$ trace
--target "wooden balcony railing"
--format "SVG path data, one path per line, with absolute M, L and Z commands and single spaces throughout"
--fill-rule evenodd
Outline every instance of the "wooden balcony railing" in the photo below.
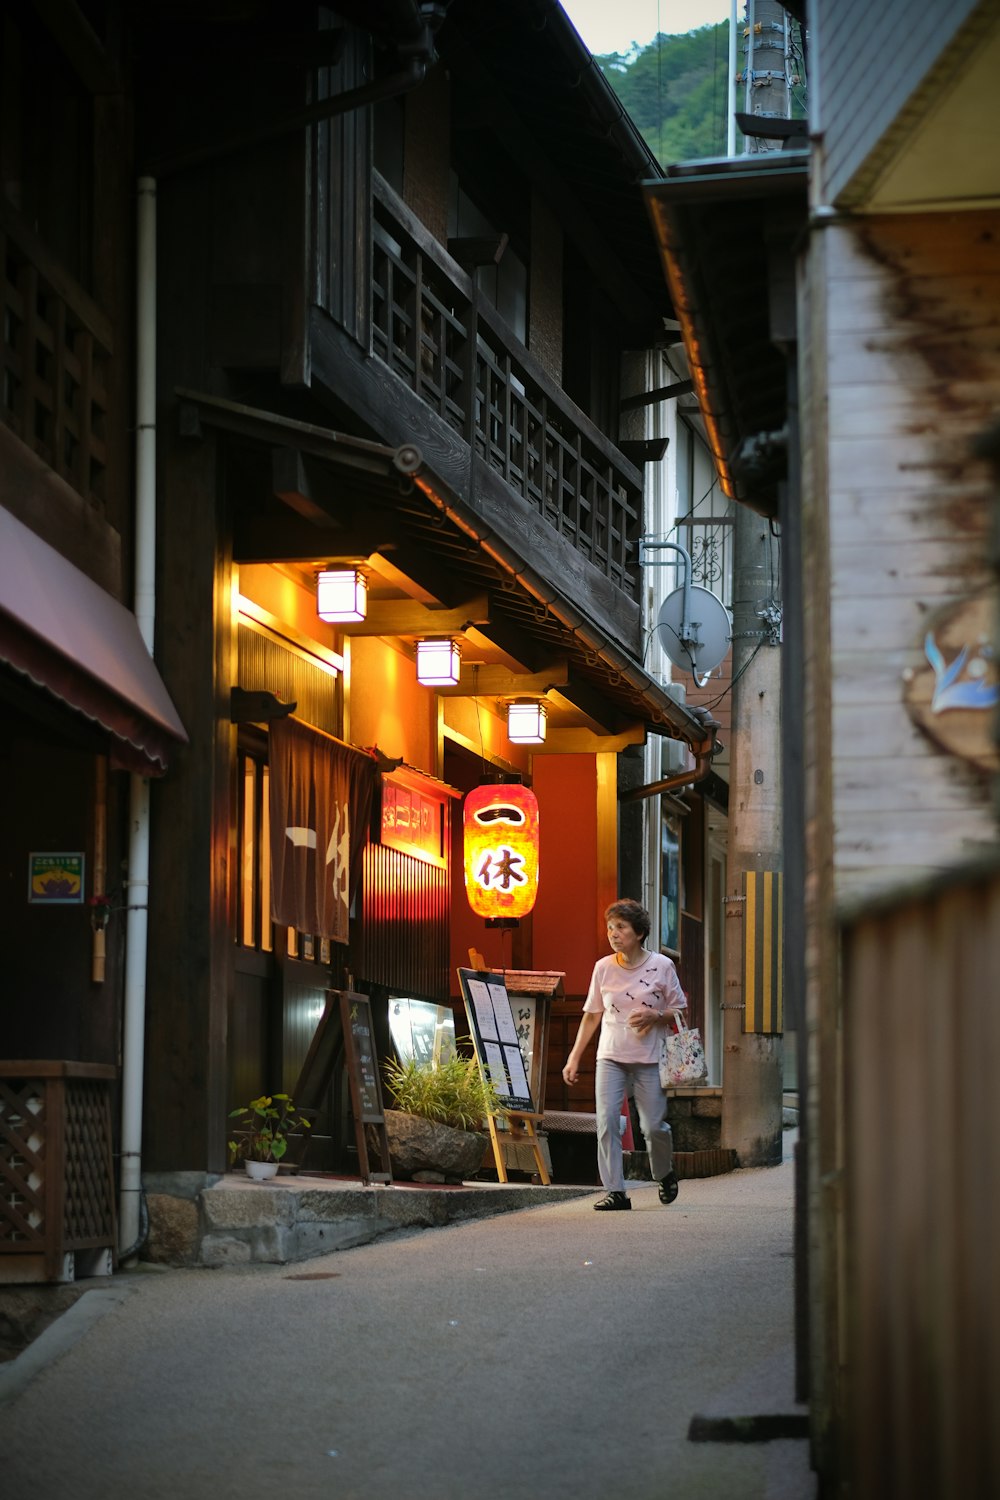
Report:
M 637 591 L 637 545 L 642 515 L 641 475 L 546 373 L 490 304 L 478 294 L 472 279 L 429 234 L 381 179 L 376 178 L 374 203 L 372 327 L 374 353 L 553 527 L 632 599 Z
M 28 446 L 82 496 L 103 507 L 108 456 L 108 375 L 114 345 L 110 321 L 0 198 L 0 312 L 2 316 L 0 418 Z

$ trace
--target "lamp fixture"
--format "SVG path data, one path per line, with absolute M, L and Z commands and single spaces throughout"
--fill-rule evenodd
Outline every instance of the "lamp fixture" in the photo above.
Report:
M 417 678 L 421 684 L 429 686 L 454 686 L 460 682 L 461 650 L 458 641 L 450 637 L 418 640 L 416 648 Z
M 317 579 L 317 612 L 320 618 L 331 623 L 359 622 L 365 620 L 367 609 L 367 578 L 358 568 L 343 569 L 325 569 L 318 572 Z
M 507 734 L 510 741 L 517 744 L 542 744 L 546 737 L 547 709 L 545 703 L 539 700 L 511 702 L 507 709 Z

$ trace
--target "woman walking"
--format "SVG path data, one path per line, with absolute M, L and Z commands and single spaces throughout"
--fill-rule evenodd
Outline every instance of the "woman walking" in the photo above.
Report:
M 576 1083 L 584 1050 L 599 1028 L 596 1073 L 596 1103 L 599 1176 L 607 1194 L 593 1206 L 600 1211 L 631 1210 L 631 1201 L 625 1192 L 620 1122 L 622 1102 L 631 1086 L 661 1203 L 671 1204 L 679 1193 L 673 1166 L 672 1135 L 666 1120 L 667 1098 L 658 1076 L 662 1031 L 687 1004 L 672 961 L 662 954 L 647 951 L 644 944 L 650 930 L 649 913 L 635 900 L 623 899 L 610 904 L 605 913 L 609 943 L 613 951 L 595 965 L 576 1040 L 564 1066 L 563 1077 L 567 1084 Z

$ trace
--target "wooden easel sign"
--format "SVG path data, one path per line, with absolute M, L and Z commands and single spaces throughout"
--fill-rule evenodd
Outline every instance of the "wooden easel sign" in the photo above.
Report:
M 494 1083 L 511 1138 L 525 1140 L 531 1145 L 541 1181 L 548 1186 L 550 1180 L 535 1133 L 535 1122 L 542 1118 L 533 1100 L 520 1046 L 511 1002 L 502 976 L 496 973 L 458 968 L 458 973 L 478 1066 Z M 488 1123 L 500 1182 L 507 1182 L 503 1150 L 494 1116 L 489 1116 Z
M 361 1177 L 367 1184 L 392 1182 L 391 1167 L 369 1001 L 366 996 L 341 990 L 338 994 L 347 1069 L 349 1080 Z M 379 1172 L 370 1169 L 366 1128 L 372 1125 L 378 1144 L 383 1170 Z

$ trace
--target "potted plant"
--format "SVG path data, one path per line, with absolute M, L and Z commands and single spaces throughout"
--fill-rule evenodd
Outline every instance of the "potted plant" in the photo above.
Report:
M 462 1181 L 480 1169 L 488 1139 L 482 1132 L 488 1115 L 503 1114 L 495 1086 L 488 1078 L 484 1079 L 474 1056 L 454 1055 L 435 1065 L 413 1059 L 402 1061 L 388 1060 L 384 1065 L 384 1077 L 397 1108 L 384 1112 L 393 1175 L 420 1181 Z
M 288 1094 L 279 1093 L 272 1095 L 263 1095 L 230 1112 L 229 1119 L 238 1119 L 241 1123 L 235 1127 L 229 1145 L 231 1162 L 243 1161 L 248 1176 L 255 1180 L 267 1180 L 277 1174 L 279 1164 L 287 1152 L 289 1134 L 311 1128 L 311 1123 L 296 1107 Z

